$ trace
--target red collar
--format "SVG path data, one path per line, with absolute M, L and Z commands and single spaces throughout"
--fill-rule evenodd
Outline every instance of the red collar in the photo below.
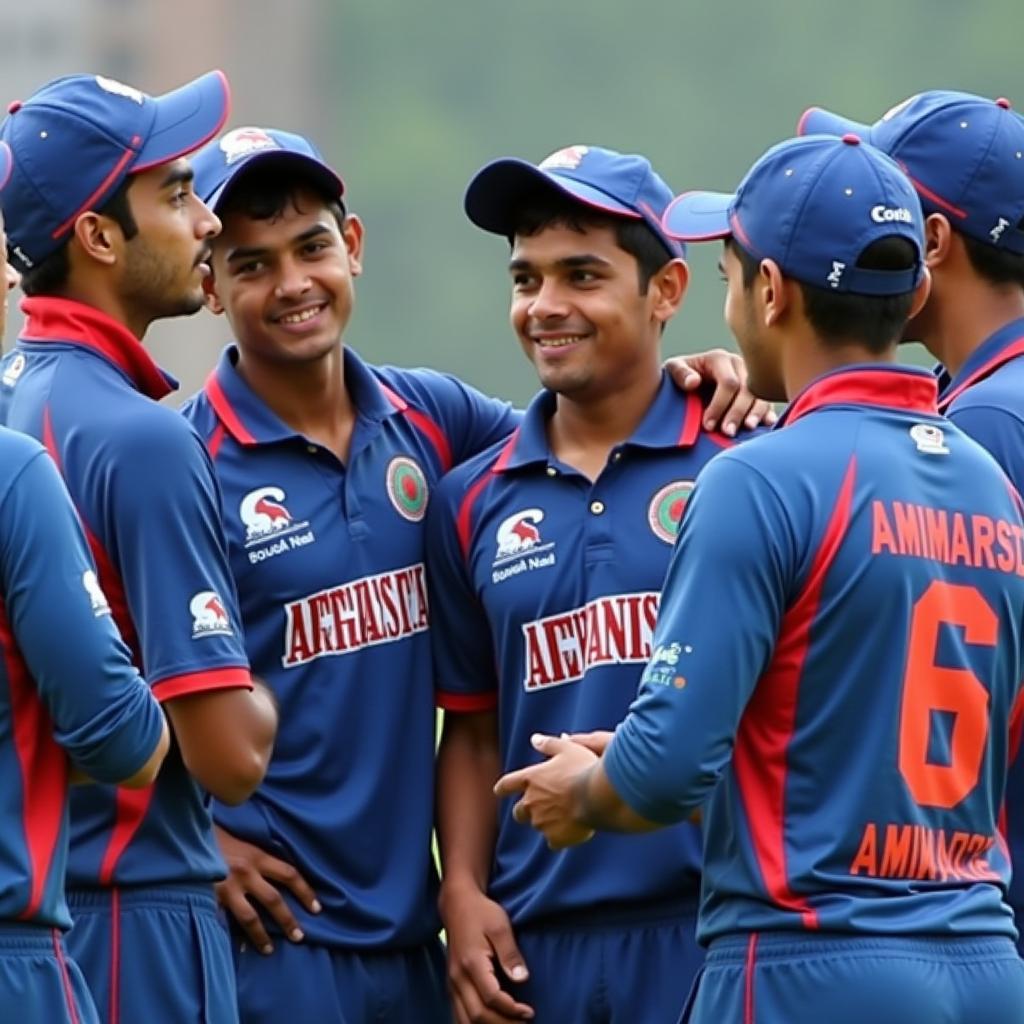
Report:
M 1013 342 L 943 394 L 939 402 L 940 410 L 945 413 L 954 400 L 970 388 L 984 379 L 990 376 L 999 368 L 1012 360 L 1024 355 L 1024 338 L 1019 338 Z
M 50 297 L 29 297 L 22 300 L 21 308 L 27 319 L 20 337 L 25 343 L 59 342 L 82 346 L 98 353 L 125 373 L 140 392 L 155 400 L 160 400 L 177 388 L 177 384 L 162 372 L 138 339 L 122 324 L 98 309 L 76 301 Z
M 787 408 L 777 426 L 790 425 L 809 413 L 831 405 L 848 404 L 890 408 L 937 415 L 937 380 L 927 372 L 907 367 L 871 368 L 856 366 L 827 374 L 808 385 Z

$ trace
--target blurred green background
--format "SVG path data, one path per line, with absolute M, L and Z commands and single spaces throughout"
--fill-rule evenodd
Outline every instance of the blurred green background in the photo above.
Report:
M 225 68 L 235 86 L 235 124 L 262 123 L 308 132 L 345 177 L 351 206 L 367 226 L 366 268 L 347 341 L 372 361 L 432 366 L 456 372 L 486 390 L 523 403 L 536 384 L 507 324 L 507 243 L 470 226 L 461 209 L 462 192 L 473 171 L 490 159 L 508 154 L 536 160 L 565 145 L 584 142 L 645 154 L 674 189 L 731 188 L 764 148 L 793 132 L 802 109 L 817 103 L 869 121 L 914 92 L 942 86 L 1024 101 L 1019 52 L 1024 13 L 1020 0 L 862 0 L 861 4 L 780 0 L 768 4 L 658 0 L 520 0 L 512 5 L 491 0 L 365 0 L 358 2 L 242 0 L 182 0 L 170 6 L 147 0 L 37 0 L 30 12 L 7 5 L 0 15 L 0 83 L 11 97 L 27 94 L 52 74 L 88 68 L 157 92 L 215 65 Z M 722 286 L 714 269 L 717 245 L 691 247 L 692 284 L 683 310 L 666 335 L 667 353 L 728 343 L 721 320 Z M 154 352 L 190 389 L 200 382 L 226 337 L 225 324 L 204 314 L 184 325 L 162 325 L 152 332 Z M 11 42 L 32 18 L 54 24 L 25 45 L 51 45 L 45 60 Z M 52 52 L 53 33 L 67 28 L 67 52 Z

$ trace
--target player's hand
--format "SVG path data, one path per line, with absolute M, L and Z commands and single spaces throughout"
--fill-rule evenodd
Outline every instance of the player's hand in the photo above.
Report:
M 442 885 L 440 908 L 447 935 L 448 963 L 448 983 L 457 1024 L 503 1024 L 510 1021 L 531 1020 L 534 1014 L 531 1007 L 502 990 L 495 967 L 496 962 L 512 982 L 523 982 L 528 976 L 528 969 L 516 944 L 511 923 L 503 908 L 473 886 Z
M 679 387 L 687 391 L 696 389 L 705 381 L 715 382 L 715 391 L 705 410 L 703 425 L 706 430 L 718 430 L 730 437 L 735 436 L 742 424 L 751 430 L 761 424 L 771 426 L 777 421 L 777 415 L 769 403 L 756 398 L 746 387 L 747 373 L 745 364 L 740 356 L 722 349 L 714 349 L 687 356 L 672 357 L 665 362 L 665 368 Z
M 550 848 L 558 849 L 583 843 L 594 835 L 594 830 L 574 820 L 574 788 L 580 779 L 598 760 L 598 756 L 585 746 L 575 742 L 566 734 L 561 737 L 538 735 L 531 738 L 533 747 L 548 757 L 547 761 L 504 775 L 495 786 L 495 794 L 500 797 L 523 794 L 513 808 L 513 817 L 518 823 L 532 826 L 544 835 Z
M 599 757 L 603 755 L 614 736 L 614 731 L 606 730 L 597 730 L 585 733 L 572 733 L 569 738 L 573 741 L 585 747 Z
M 313 890 L 294 866 L 271 855 L 257 846 L 235 837 L 218 826 L 214 826 L 218 843 L 228 867 L 229 877 L 215 886 L 216 895 L 222 906 L 232 915 L 259 952 L 268 955 L 273 951 L 273 945 L 255 904 L 266 910 L 292 942 L 301 942 L 305 936 L 277 885 L 285 886 L 310 913 L 320 913 L 321 906 Z

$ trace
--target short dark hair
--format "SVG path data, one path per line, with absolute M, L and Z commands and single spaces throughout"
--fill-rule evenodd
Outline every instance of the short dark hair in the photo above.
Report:
M 638 282 L 640 294 L 646 294 L 652 277 L 676 256 L 668 250 L 664 242 L 644 220 L 616 216 L 589 209 L 579 202 L 551 193 L 545 192 L 529 198 L 517 212 L 510 243 L 514 243 L 515 236 L 531 237 L 552 226 L 564 226 L 579 232 L 596 227 L 606 227 L 612 229 L 618 246 L 637 260 Z
M 862 344 L 875 354 L 882 354 L 898 340 L 909 317 L 916 289 L 896 295 L 876 296 L 837 292 L 798 281 L 802 294 L 807 318 L 818 335 L 827 340 Z M 877 240 L 868 245 L 859 256 L 855 266 L 863 269 L 900 271 L 912 268 L 920 257 L 912 242 L 900 236 L 889 236 Z M 731 236 L 726 242 L 740 260 L 744 289 L 750 289 L 759 272 L 760 261 L 749 253 Z
M 66 287 L 70 273 L 70 262 L 68 254 L 68 242 L 66 241 L 37 265 L 21 272 L 21 289 L 26 296 L 60 295 Z M 115 220 L 127 241 L 138 235 L 138 227 L 131 210 L 128 195 L 133 176 L 129 175 L 106 202 L 96 212 Z
M 222 216 L 232 213 L 240 213 L 254 220 L 273 221 L 280 217 L 289 206 L 298 207 L 297 199 L 301 191 L 308 190 L 316 194 L 331 211 L 340 229 L 344 226 L 346 215 L 345 207 L 337 197 L 331 195 L 313 178 L 291 171 L 283 175 L 280 168 L 272 165 L 261 166 L 257 165 L 229 186 L 217 207 L 217 215 Z
M 958 232 L 963 241 L 970 264 L 975 273 L 988 283 L 996 286 L 1009 284 L 1024 288 L 1024 255 L 1012 252 L 967 235 L 962 232 Z M 1018 225 L 1018 230 L 1024 230 L 1024 219 Z

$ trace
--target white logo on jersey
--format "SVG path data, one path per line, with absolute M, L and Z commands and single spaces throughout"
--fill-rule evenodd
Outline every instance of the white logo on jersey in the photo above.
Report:
M 659 600 L 659 592 L 641 592 L 607 596 L 596 599 L 583 606 L 526 623 L 521 627 L 524 639 L 524 668 L 523 687 L 528 693 L 579 681 L 593 668 L 611 664 L 644 663 L 651 657 L 653 631 Z
M 544 511 L 535 507 L 517 512 L 504 519 L 497 528 L 496 535 L 497 548 L 495 562 L 519 555 L 536 547 L 541 544 L 541 533 L 537 526 L 544 518 Z
M 280 145 L 268 134 L 263 129 L 252 127 L 243 127 L 229 132 L 220 140 L 219 147 L 224 154 L 226 161 L 229 165 L 255 152 L 268 149 L 281 149 Z
M 920 423 L 913 426 L 909 431 L 911 437 L 914 441 L 919 452 L 933 455 L 937 454 L 944 455 L 949 454 L 949 449 L 945 446 L 943 430 L 931 424 Z
M 286 495 L 282 489 L 276 486 L 268 485 L 250 491 L 242 499 L 239 505 L 239 515 L 246 530 L 245 543 L 247 547 L 309 527 L 308 521 L 296 521 L 284 502 Z
M 197 639 L 209 636 L 222 635 L 232 635 L 233 631 L 221 598 L 215 591 L 205 590 L 195 594 L 190 601 L 189 609 L 193 617 L 193 628 L 192 639 Z
M 94 571 L 86 570 L 82 576 L 82 584 L 89 598 L 94 616 L 98 617 L 110 614 L 110 606 Z
M 899 222 L 902 223 L 913 223 L 912 215 L 910 210 L 902 207 L 898 208 L 888 207 L 883 204 L 878 204 L 871 208 L 870 215 L 872 220 L 877 223 Z
M 23 354 L 18 351 L 12 358 L 6 367 L 1 378 L 3 384 L 9 386 L 14 386 L 20 377 L 24 370 L 26 365 L 26 360 Z
M 137 89 L 116 80 L 97 75 L 95 78 L 97 85 L 106 92 L 129 99 L 141 106 L 144 102 L 145 98 L 144 94 Z
M 1010 226 L 1010 222 L 1005 218 L 999 217 L 997 224 L 991 229 L 989 233 L 993 243 L 998 243 L 1006 228 Z

